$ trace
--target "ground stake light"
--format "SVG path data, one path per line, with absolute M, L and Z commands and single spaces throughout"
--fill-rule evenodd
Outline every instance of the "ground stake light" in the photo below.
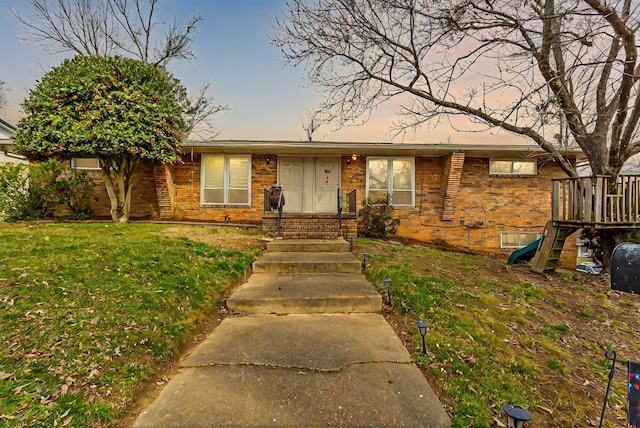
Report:
M 362 260 L 362 271 L 364 272 L 366 271 L 367 263 L 367 254 L 366 252 L 362 252 L 361 254 Z
M 415 324 L 418 329 L 422 339 L 422 354 L 426 354 L 427 353 L 425 341 L 425 337 L 429 326 L 429 323 L 425 321 L 420 320 L 415 323 Z
M 523 428 L 526 422 L 532 419 L 532 415 L 521 407 L 516 405 L 506 404 L 501 407 L 507 416 L 507 428 Z
M 389 306 L 393 306 L 392 305 L 390 290 L 390 285 L 391 279 L 389 278 L 384 278 L 383 281 L 384 285 L 386 288 L 387 292 L 388 302 Z

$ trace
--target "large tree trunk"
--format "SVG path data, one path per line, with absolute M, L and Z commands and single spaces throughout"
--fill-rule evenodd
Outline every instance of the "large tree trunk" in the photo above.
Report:
M 601 243 L 602 253 L 602 263 L 603 271 L 608 271 L 609 269 L 611 257 L 616 246 L 621 243 L 628 239 L 629 231 L 625 230 L 611 229 L 613 230 L 601 230 L 599 234 Z
M 101 162 L 102 170 L 102 174 L 107 192 L 110 199 L 111 205 L 110 213 L 113 221 L 119 223 L 125 223 L 129 222 L 131 197 L 134 182 L 133 178 L 138 161 L 134 159 L 121 159 L 117 168 L 107 162 Z

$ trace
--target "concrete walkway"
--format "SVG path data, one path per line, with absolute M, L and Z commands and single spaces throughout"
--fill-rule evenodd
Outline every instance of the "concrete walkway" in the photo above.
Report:
M 268 253 L 254 262 L 254 275 L 227 300 L 228 308 L 251 313 L 247 316 L 225 319 L 201 345 L 181 362 L 180 371 L 166 386 L 158 399 L 138 417 L 133 427 L 204 427 L 233 426 L 246 427 L 313 426 L 448 427 L 450 422 L 440 403 L 400 340 L 382 316 L 373 312 L 381 310 L 381 297 L 360 272 L 360 263 L 349 251 L 346 241 L 276 240 L 269 244 Z

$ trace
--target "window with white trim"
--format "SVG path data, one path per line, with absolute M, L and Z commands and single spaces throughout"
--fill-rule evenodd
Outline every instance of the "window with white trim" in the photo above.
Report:
M 250 205 L 251 161 L 251 155 L 202 155 L 201 201 L 203 205 Z
M 591 252 L 587 246 L 585 241 L 579 238 L 578 237 L 576 241 L 577 247 L 577 258 L 590 258 L 591 256 Z
M 388 157 L 367 157 L 367 198 L 374 200 L 385 199 L 389 195 L 391 204 L 402 206 L 413 206 L 415 199 L 415 158 Z
M 98 158 L 71 158 L 71 168 L 81 170 L 95 170 L 100 169 L 100 166 Z
M 500 159 L 490 159 L 490 175 L 511 175 L 515 176 L 530 175 L 537 175 L 537 164 L 535 160 L 522 160 Z
M 540 238 L 541 234 L 536 232 L 501 232 L 500 236 L 501 244 L 501 248 L 511 248 L 513 249 L 522 248 L 526 246 Z

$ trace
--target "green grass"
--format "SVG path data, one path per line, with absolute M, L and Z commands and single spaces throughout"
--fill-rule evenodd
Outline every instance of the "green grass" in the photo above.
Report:
M 453 427 L 491 427 L 497 420 L 504 422 L 499 406 L 505 403 L 519 404 L 533 412 L 532 428 L 550 426 L 586 426 L 599 416 L 610 363 L 603 357 L 606 348 L 623 349 L 626 356 L 640 354 L 640 345 L 636 345 L 635 332 L 640 327 L 636 317 L 638 296 L 608 297 L 608 285 L 600 289 L 591 283 L 592 277 L 575 276 L 562 272 L 555 275 L 536 276 L 511 272 L 500 262 L 473 255 L 456 253 L 421 247 L 403 251 L 380 241 L 357 240 L 356 254 L 364 250 L 371 256 L 366 275 L 382 294 L 387 294 L 381 279 L 390 277 L 393 305 L 393 324 L 405 334 L 413 335 L 414 356 L 450 413 Z M 624 374 L 612 386 L 611 407 L 622 411 L 609 411 L 604 427 L 614 427 L 624 423 L 624 407 L 626 400 Z M 419 351 L 421 340 L 414 323 L 420 318 L 431 323 L 426 340 L 429 354 L 423 356 Z
M 108 426 L 130 400 L 136 388 L 146 381 L 159 365 L 176 357 L 186 338 L 186 333 L 214 309 L 216 303 L 245 271 L 260 250 L 254 245 L 242 250 L 209 245 L 186 238 L 166 236 L 167 227 L 158 225 L 76 224 L 0 224 L 0 371 L 6 379 L 0 381 L 0 426 L 68 427 Z

